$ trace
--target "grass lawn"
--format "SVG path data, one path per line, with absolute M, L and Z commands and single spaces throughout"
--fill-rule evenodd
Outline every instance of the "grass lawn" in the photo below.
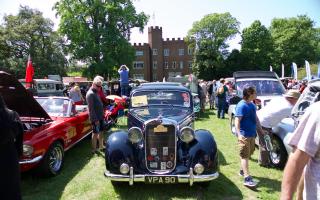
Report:
M 66 199 L 88 200 L 91 199 L 160 199 L 224 199 L 232 200 L 239 199 L 267 199 L 265 200 L 279 199 L 282 174 L 281 170 L 260 167 L 257 163 L 257 150 L 250 161 L 250 167 L 251 173 L 255 179 L 259 180 L 259 184 L 256 190 L 252 190 L 242 185 L 243 179 L 238 175 L 239 169 L 239 160 L 236 145 L 236 139 L 230 132 L 229 123 L 228 119 L 218 120 L 212 110 L 203 114 L 195 123 L 196 128 L 208 129 L 212 132 L 218 144 L 220 164 L 220 174 L 219 178 L 213 181 L 208 188 L 204 188 L 197 186 L 190 187 L 184 184 L 174 185 L 154 185 L 136 184 L 133 186 L 122 186 L 118 188 L 114 188 L 110 182 L 104 177 L 103 173 L 105 169 L 104 155 L 92 155 L 90 151 L 90 139 L 86 139 L 78 144 L 72 149 L 65 153 L 65 162 L 62 171 L 58 176 L 50 178 L 40 178 L 28 173 L 22 174 L 22 185 L 23 199 L 27 200 Z

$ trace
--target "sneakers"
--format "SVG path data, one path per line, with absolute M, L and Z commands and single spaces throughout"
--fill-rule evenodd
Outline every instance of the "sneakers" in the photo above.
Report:
M 257 184 L 258 183 L 254 181 L 251 176 L 248 176 L 244 178 L 244 183 L 243 184 L 248 187 L 255 187 Z
M 240 170 L 239 172 L 239 176 L 240 176 L 244 177 L 244 173 L 243 170 Z

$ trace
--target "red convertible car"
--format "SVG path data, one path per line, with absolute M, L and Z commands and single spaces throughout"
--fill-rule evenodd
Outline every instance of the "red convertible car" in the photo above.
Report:
M 64 152 L 69 149 L 89 134 L 91 133 L 91 126 L 88 117 L 88 113 L 86 110 L 86 106 L 75 106 L 73 102 L 67 97 L 33 97 L 15 77 L 5 72 L 0 72 L 0 91 L 8 107 L 9 108 L 18 112 L 23 123 L 24 129 L 23 155 L 20 159 L 21 170 L 26 171 L 34 168 L 43 175 L 55 175 L 61 170 L 64 159 Z

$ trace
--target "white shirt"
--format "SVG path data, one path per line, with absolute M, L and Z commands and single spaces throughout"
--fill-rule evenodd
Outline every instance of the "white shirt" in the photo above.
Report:
M 305 185 L 303 195 L 303 199 L 312 200 L 316 200 L 320 199 L 320 100 L 310 106 L 302 117 L 298 126 L 289 142 L 290 145 L 295 147 L 308 154 L 311 158 L 307 164 L 305 170 Z
M 267 105 L 257 112 L 258 117 L 262 126 L 267 128 L 271 128 L 276 126 L 283 119 L 291 116 L 291 112 L 293 107 L 285 98 L 286 97 L 284 97 L 280 98 L 272 99 Z

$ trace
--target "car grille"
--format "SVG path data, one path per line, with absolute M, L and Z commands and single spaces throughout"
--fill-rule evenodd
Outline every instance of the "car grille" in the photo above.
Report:
M 171 124 L 172 125 L 154 124 L 150 124 L 146 126 L 145 142 L 146 160 L 147 169 L 151 172 L 156 173 L 164 173 L 172 171 L 175 167 L 176 163 L 176 141 L 175 126 Z

